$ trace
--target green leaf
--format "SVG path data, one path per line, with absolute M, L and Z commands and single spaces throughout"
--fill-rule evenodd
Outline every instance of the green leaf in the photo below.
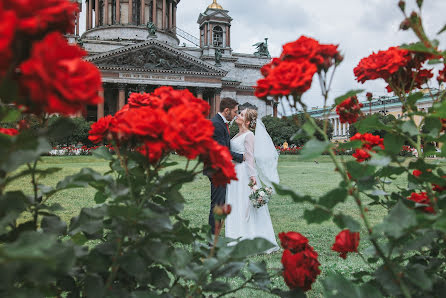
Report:
M 310 122 L 311 121 L 307 121 L 307 123 L 306 121 L 302 127 L 302 129 L 306 132 L 308 136 L 313 136 L 316 130 Z
M 213 275 L 217 277 L 233 277 L 238 275 L 241 271 L 245 265 L 245 262 L 232 262 L 224 264 L 224 265 L 213 272 Z
M 349 215 L 341 214 L 336 214 L 333 220 L 334 222 L 339 228 L 344 229 L 348 229 L 352 232 L 360 232 L 361 226 L 357 221 L 350 216 Z
M 407 102 L 411 107 L 415 107 L 416 102 L 424 97 L 424 94 L 421 92 L 415 92 L 417 93 L 410 94 L 407 98 Z
M 380 266 L 375 272 L 375 275 L 376 279 L 385 290 L 387 293 L 386 297 L 387 296 L 393 297 L 397 297 L 401 295 L 401 291 L 399 286 L 395 280 L 390 270 L 387 266 L 383 265 L 384 266 Z M 393 269 L 396 270 L 400 268 L 398 268 Z
M 85 294 L 87 298 L 103 297 L 105 293 L 104 283 L 102 278 L 99 275 L 95 274 L 90 274 L 85 277 L 84 283 L 85 285 Z
M 371 166 L 366 163 L 359 163 L 356 161 L 350 161 L 346 163 L 347 169 L 347 170 L 354 179 L 360 179 L 364 177 L 366 177 L 373 176 L 375 171 L 374 167 Z
M 57 235 L 65 235 L 67 231 L 67 224 L 63 221 L 57 216 L 53 215 L 55 216 L 44 216 L 41 223 L 41 227 L 45 232 L 50 233 Z
M 365 90 L 363 89 L 354 89 L 349 91 L 345 94 L 336 98 L 335 97 L 334 103 L 335 101 L 335 105 L 338 105 L 346 99 L 353 96 L 363 92 Z
M 276 193 L 283 196 L 290 196 L 293 200 L 293 201 L 297 203 L 308 202 L 314 202 L 314 200 L 310 197 L 312 196 L 304 195 L 300 194 L 289 188 L 282 186 L 278 184 L 273 183 Z
M 332 273 L 322 281 L 324 292 L 324 297 L 349 298 L 379 298 L 383 296 L 376 288 L 369 285 L 363 285 L 362 287 L 358 287 L 357 285 L 346 279 L 341 275 Z
M 357 122 L 354 126 L 357 128 L 359 133 L 363 134 L 369 132 L 371 132 L 377 130 L 389 130 L 390 128 L 382 122 L 377 114 L 373 114 L 373 115 L 367 117 L 362 120 Z
M 315 208 L 311 210 L 306 209 L 304 212 L 304 218 L 307 222 L 309 224 L 315 223 L 319 224 L 330 219 L 332 214 L 320 208 Z
M 309 160 L 319 156 L 325 151 L 327 150 L 330 144 L 330 143 L 324 141 L 320 141 L 316 139 L 310 139 L 304 146 L 301 151 L 301 160 Z
M 416 136 L 419 134 L 419 130 L 418 129 L 413 121 L 410 120 L 405 122 L 404 123 L 401 128 L 403 132 L 407 133 L 411 136 Z
M 18 95 L 19 95 L 19 87 L 18 80 L 7 78 L 9 79 L 3 78 L 0 81 L 0 98 L 2 98 L 2 102 L 4 103 L 8 103 L 12 102 L 16 100 Z
M 347 143 L 342 143 L 338 144 L 338 148 L 341 149 L 345 149 L 352 150 L 357 149 L 362 147 L 362 142 L 358 140 L 354 140 L 356 141 L 345 142 Z
M 329 209 L 335 208 L 334 207 L 338 204 L 344 202 L 347 198 L 348 194 L 347 189 L 343 188 L 337 188 L 327 193 L 319 199 L 319 204 Z
M 407 278 L 414 284 L 424 291 L 428 291 L 432 290 L 433 284 L 432 278 L 427 274 L 425 273 L 428 272 L 429 267 L 423 266 L 419 264 L 409 264 L 406 269 L 405 271 L 407 275 Z
M 224 292 L 230 289 L 230 285 L 227 283 L 220 281 L 214 281 L 209 284 L 205 285 L 203 289 L 204 291 L 219 292 Z
M 230 252 L 230 257 L 237 259 L 243 259 L 249 256 L 255 255 L 266 252 L 269 249 L 273 248 L 275 245 L 263 238 L 255 238 L 253 239 L 246 239 L 239 242 L 235 245 L 231 253 Z
M 446 31 L 446 25 L 444 25 L 442 29 L 436 34 L 439 35 L 444 32 Z
M 2 123 L 9 123 L 18 121 L 21 115 L 20 111 L 14 108 L 15 109 L 8 109 L 6 112 L 6 113 L 1 120 Z
M 437 52 L 434 49 L 426 47 L 422 42 L 416 42 L 418 43 L 407 44 L 409 45 L 405 44 L 400 46 L 401 49 L 405 49 L 410 51 L 424 53 L 429 53 L 433 54 Z
M 398 135 L 394 135 L 389 133 L 386 133 L 384 137 L 384 142 L 385 152 L 391 155 L 396 155 L 400 153 L 401 149 L 404 144 L 405 140 L 403 136 Z
M 391 210 L 388 215 L 384 218 L 383 222 L 376 227 L 375 228 L 374 233 L 384 232 L 387 235 L 394 238 L 398 238 L 403 237 L 407 230 L 417 225 L 416 213 L 414 210 L 410 209 L 400 200 Z
M 105 160 L 111 161 L 113 160 L 113 156 L 110 152 L 110 151 L 107 147 L 103 146 L 93 151 L 92 152 L 93 156 L 104 159 Z

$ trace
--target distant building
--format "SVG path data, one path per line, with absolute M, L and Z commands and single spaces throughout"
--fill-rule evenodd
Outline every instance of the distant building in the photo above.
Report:
M 378 98 L 374 98 L 371 102 L 366 101 L 362 102 L 363 106 L 362 111 L 365 115 L 380 113 L 386 115 L 392 115 L 399 119 L 403 116 L 402 105 L 398 97 L 387 97 L 383 96 Z M 326 114 L 330 109 L 314 108 L 309 111 L 309 113 L 312 117 L 318 119 L 323 119 L 328 118 L 334 129 L 332 141 L 336 142 L 349 140 L 349 129 L 350 125 L 347 123 L 342 124 L 339 120 L 339 115 L 337 115 L 335 110 L 331 111 L 327 116 Z M 423 98 L 417 101 L 418 110 L 427 112 L 434 102 L 430 94 L 429 90 L 423 90 L 424 96 Z M 420 121 L 420 117 L 415 117 L 415 121 Z M 436 94 L 436 90 L 431 91 Z
M 211 107 L 211 117 L 217 112 L 221 97 L 233 97 L 241 104 L 248 103 L 256 106 L 261 116 L 271 114 L 274 108 L 255 98 L 253 87 L 261 76 L 260 68 L 271 60 L 268 56 L 238 53 L 233 52 L 231 45 L 231 18 L 226 10 L 215 0 L 198 17 L 198 30 L 200 37 L 196 38 L 177 27 L 176 17 L 180 0 L 74 0 L 80 2 L 86 2 L 86 32 L 79 36 L 79 16 L 75 17 L 77 21 L 75 34 L 67 38 L 79 44 L 90 54 L 87 60 L 97 65 L 102 74 L 105 104 L 89 107 L 85 117 L 89 120 L 94 120 L 108 114 L 113 114 L 124 106 L 130 92 L 150 92 L 160 86 L 171 86 L 178 89 L 188 89 L 198 97 L 208 101 Z M 190 47 L 180 45 L 179 35 L 196 46 Z

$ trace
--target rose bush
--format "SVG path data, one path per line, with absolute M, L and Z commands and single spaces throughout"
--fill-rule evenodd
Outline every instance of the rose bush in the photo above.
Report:
M 350 122 L 356 131 L 348 143 L 337 145 L 331 144 L 326 132 L 327 125 L 322 128 L 315 123 L 302 99 L 302 90 L 282 90 L 280 98 L 273 88 L 265 89 L 265 79 L 275 82 L 273 74 L 288 55 L 297 57 L 296 63 L 314 63 L 318 68 L 318 76 L 326 106 L 334 71 L 341 60 L 336 58 L 335 46 L 330 47 L 329 57 L 334 57 L 331 63 L 322 63 L 317 54 L 318 42 L 302 37 L 285 47 L 281 57 L 276 59 L 263 71 L 264 79 L 260 80 L 257 89 L 262 100 L 276 102 L 281 101 L 290 105 L 296 112 L 299 107 L 311 125 L 302 127 L 308 134 L 313 135 L 317 132 L 325 137 L 322 141 L 313 136 L 301 149 L 301 158 L 311 160 L 325 152 L 329 154 L 342 181 L 337 188 L 318 198 L 297 193 L 276 184 L 276 189 L 279 194 L 291 196 L 296 203 L 308 203 L 313 206 L 303 213 L 308 223 L 320 223 L 331 219 L 342 231 L 335 238 L 332 250 L 340 253 L 340 257 L 345 259 L 348 253 L 357 253 L 365 263 L 365 267 L 348 278 L 335 272 L 323 278 L 324 294 L 328 297 L 397 297 L 440 296 L 446 286 L 445 255 L 446 224 L 446 175 L 442 166 L 425 158 L 432 155 L 446 157 L 446 145 L 438 152 L 434 145 L 446 142 L 443 126 L 446 113 L 446 91 L 440 88 L 431 92 L 433 104 L 427 111 L 419 110 L 416 102 L 424 96 L 417 89 L 429 86 L 434 78 L 440 83 L 444 82 L 444 68 L 436 76 L 431 64 L 445 65 L 446 51 L 440 49 L 438 41 L 429 39 L 424 30 L 421 17 L 422 0 L 416 0 L 419 11 L 408 15 L 405 10 L 405 1 L 399 1 L 399 6 L 405 18 L 401 25 L 402 30 L 412 29 L 421 42 L 408 45 L 397 46 L 372 54 L 360 61 L 354 71 L 357 81 L 363 83 L 369 80 L 383 80 L 388 84 L 387 91 L 392 92 L 400 99 L 403 113 L 401 119 L 389 118 L 385 122 L 378 115 L 360 116 L 360 104 L 354 98 L 361 90 L 353 90 L 335 99 L 335 103 L 325 115 L 336 109 L 342 122 Z M 290 239 L 303 239 L 290 232 L 279 236 L 285 249 L 282 259 L 285 282 L 297 295 L 296 288 L 306 291 L 318 274 L 306 275 L 315 267 L 287 249 Z M 368 214 L 369 206 L 381 205 L 389 210 L 382 222 L 372 223 Z M 353 200 L 357 206 L 361 223 L 335 206 L 347 200 Z M 354 150 L 355 160 L 349 160 L 335 154 L 337 149 Z M 409 185 L 394 187 L 389 186 L 401 175 L 408 177 Z M 404 159 L 402 152 L 412 152 L 413 147 L 415 158 Z M 305 241 L 300 241 L 303 248 L 307 245 Z M 307 285 L 302 279 L 308 275 Z M 446 32 L 446 26 L 439 33 Z M 358 246 L 360 237 L 362 249 Z M 370 101 L 373 95 L 367 94 Z

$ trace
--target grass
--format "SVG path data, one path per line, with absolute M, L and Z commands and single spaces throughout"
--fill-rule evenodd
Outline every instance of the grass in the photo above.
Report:
M 345 260 L 339 258 L 337 254 L 330 249 L 339 228 L 330 221 L 325 222 L 319 225 L 313 224 L 307 224 L 303 217 L 304 211 L 312 206 L 305 204 L 296 204 L 289 198 L 275 195 L 269 204 L 269 208 L 276 235 L 280 232 L 287 231 L 296 231 L 305 235 L 318 253 L 322 273 L 314 285 L 312 290 L 308 292 L 308 297 L 322 297 L 322 287 L 319 280 L 329 272 L 336 271 L 348 275 L 362 269 L 366 270 L 366 266 L 358 255 L 352 254 Z M 280 156 L 278 171 L 281 179 L 281 184 L 301 193 L 319 197 L 337 186 L 340 180 L 339 175 L 334 171 L 334 167 L 327 156 L 320 157 L 316 161 L 301 161 L 298 156 L 288 156 Z M 192 225 L 199 226 L 206 224 L 208 216 L 210 200 L 210 186 L 207 177 L 199 175 L 194 182 L 186 185 L 181 189 L 187 201 L 183 216 L 191 221 Z M 83 156 L 81 157 L 43 157 L 40 168 L 60 167 L 61 171 L 52 176 L 43 178 L 38 182 L 48 185 L 53 186 L 64 177 L 79 172 L 82 167 L 89 167 L 104 174 L 108 169 L 108 164 L 104 161 L 91 156 Z M 81 208 L 94 206 L 94 189 L 89 188 L 85 189 L 71 189 L 59 193 L 51 199 L 61 204 L 65 210 L 59 212 L 59 216 L 67 222 L 74 216 L 78 214 Z M 253 257 L 254 261 L 265 260 L 269 268 L 280 268 L 281 253 Z M 338 209 L 360 221 L 355 203 L 350 199 L 346 203 L 339 205 Z M 28 193 L 32 192 L 29 176 L 16 181 L 8 190 L 22 190 Z M 368 214 L 372 224 L 379 222 L 386 214 L 386 210 L 377 206 L 370 208 Z M 237 297 L 268 297 L 265 293 L 249 290 L 245 290 L 237 295 Z M 401 186 L 407 186 L 407 178 L 402 176 L 397 179 L 392 187 Z M 274 284 L 286 288 L 281 276 L 273 278 Z M 173 157 L 182 168 L 185 164 L 185 160 L 178 157 Z M 361 242 L 360 249 L 365 249 L 366 244 Z M 360 234 L 365 236 L 365 230 Z

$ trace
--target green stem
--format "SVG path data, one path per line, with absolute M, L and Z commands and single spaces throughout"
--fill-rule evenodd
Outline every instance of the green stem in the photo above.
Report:
M 111 266 L 111 271 L 107 280 L 105 287 L 106 290 L 110 289 L 111 286 L 116 276 L 118 269 L 119 271 L 118 257 L 120 256 L 122 247 L 122 240 L 121 238 L 117 238 L 118 243 L 118 247 L 115 255 L 113 259 L 112 268 Z
M 34 198 L 34 209 L 32 210 L 33 214 L 33 220 L 35 229 L 37 230 L 38 220 L 38 211 L 39 209 L 37 208 L 38 202 L 38 188 L 37 181 L 35 173 L 35 170 L 37 165 L 37 161 L 36 160 L 32 166 L 29 163 L 27 164 L 28 168 L 31 172 L 31 176 L 33 188 Z
M 393 264 L 390 259 L 388 259 L 375 239 L 372 238 L 372 229 L 370 223 L 362 205 L 359 195 L 358 191 L 356 189 L 352 194 L 358 207 L 365 226 L 370 236 L 370 240 L 375 248 L 378 254 L 383 260 L 387 267 L 391 272 L 396 282 L 399 286 L 403 293 L 406 298 L 411 297 L 410 293 L 407 287 L 403 281 L 399 278 L 397 273 L 394 268 Z M 328 151 L 331 158 L 336 167 L 341 175 L 343 179 L 347 184 L 349 189 L 353 189 L 351 182 L 346 173 L 346 170 L 342 168 L 337 159 L 331 147 Z M 305 112 L 305 114 L 314 128 L 318 131 L 323 135 L 325 140 L 329 142 L 328 137 L 317 125 L 312 117 Z

